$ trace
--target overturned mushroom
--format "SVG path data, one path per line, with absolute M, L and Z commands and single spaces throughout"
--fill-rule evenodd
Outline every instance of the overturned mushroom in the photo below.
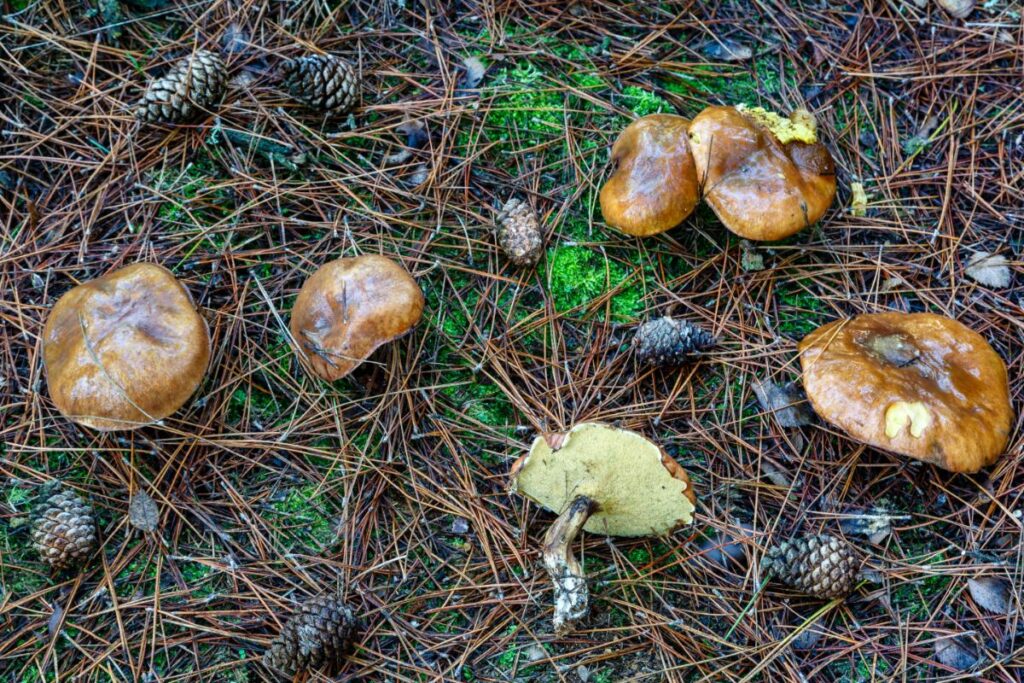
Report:
M 678 225 L 690 215 L 700 199 L 696 170 L 687 139 L 688 120 L 675 115 L 653 114 L 639 119 L 627 126 L 613 145 L 611 159 L 618 167 L 599 193 L 603 216 L 609 224 L 630 235 L 647 236 L 666 231 Z
M 327 381 L 335 381 L 347 375 L 382 345 L 404 335 L 417 325 L 424 309 L 424 297 L 416 281 L 402 266 L 388 258 L 376 254 L 331 261 L 316 271 L 304 284 L 295 301 L 290 324 L 291 333 L 311 371 Z
M 696 499 L 686 472 L 655 443 L 634 432 L 598 423 L 581 423 L 566 433 L 537 438 L 528 453 L 513 464 L 511 489 L 559 515 L 545 535 L 543 550 L 544 565 L 555 586 L 554 628 L 557 634 L 564 634 L 589 612 L 589 593 L 585 575 L 570 547 L 580 530 L 612 536 L 636 537 L 667 534 L 691 521 Z
M 139 263 L 117 270 L 69 290 L 55 303 L 43 330 L 43 352 L 50 394 L 59 412 L 81 425 L 102 431 L 131 429 L 165 418 L 182 406 L 201 384 L 210 356 L 210 340 L 206 322 L 196 311 L 190 295 L 168 270 L 158 265 Z
M 953 319 L 930 313 L 886 313 L 865 315 L 824 325 L 803 339 L 799 345 L 804 385 L 811 404 L 822 418 L 846 431 L 851 437 L 877 448 L 929 462 L 951 471 L 972 473 L 993 463 L 1006 447 L 1013 421 L 1006 366 L 984 338 Z
M 796 110 L 788 119 L 760 108 L 740 106 L 710 106 L 695 117 L 689 127 L 689 140 L 697 175 L 705 199 L 728 229 L 741 237 L 754 240 L 778 240 L 789 236 L 819 220 L 831 204 L 836 191 L 835 165 L 827 149 L 818 139 L 815 120 L 806 110 Z

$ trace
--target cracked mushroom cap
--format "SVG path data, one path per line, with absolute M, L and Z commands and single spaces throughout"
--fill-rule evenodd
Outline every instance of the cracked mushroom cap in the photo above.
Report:
M 209 327 L 196 310 L 190 294 L 165 267 L 138 262 L 71 289 L 55 303 L 43 331 L 43 352 L 50 394 L 59 412 L 77 423 L 101 431 L 132 429 L 167 417 L 183 405 L 202 382 L 210 357 Z
M 290 324 L 291 333 L 310 369 L 318 376 L 329 382 L 343 378 L 381 346 L 407 333 L 419 323 L 424 307 L 424 297 L 417 283 L 406 269 L 391 259 L 376 254 L 334 260 L 319 268 L 303 285 L 295 301 Z
M 583 528 L 588 532 L 616 536 L 644 536 L 665 534 L 691 522 L 696 500 L 687 473 L 656 444 L 635 432 L 599 423 L 580 423 L 566 433 L 537 437 L 528 453 L 519 459 L 512 467 L 512 489 L 554 513 L 562 513 L 576 497 L 585 496 L 597 505 Z
M 689 120 L 675 115 L 655 114 L 637 119 L 624 129 L 612 146 L 611 159 L 617 168 L 599 192 L 602 213 L 607 223 L 630 235 L 645 236 L 661 233 L 677 226 L 690 215 L 700 199 L 700 194 L 694 162 L 687 139 Z
M 835 165 L 826 147 L 818 141 L 815 120 L 806 110 L 796 110 L 788 119 L 760 108 L 739 106 L 710 106 L 695 117 L 689 127 L 689 139 L 698 178 L 702 186 L 705 199 L 728 229 L 739 236 L 753 240 L 777 240 L 785 238 L 818 221 L 832 203 L 836 190 Z
M 886 313 L 865 315 L 824 325 L 804 338 L 799 345 L 804 385 L 809 400 L 822 418 L 846 431 L 853 438 L 877 448 L 929 462 L 954 472 L 973 473 L 995 461 L 1007 444 L 1013 420 L 1006 365 L 983 337 L 953 319 L 930 313 Z

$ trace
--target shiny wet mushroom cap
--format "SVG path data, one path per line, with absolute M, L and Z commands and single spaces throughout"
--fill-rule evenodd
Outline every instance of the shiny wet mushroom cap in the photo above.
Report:
M 697 175 L 705 199 L 728 229 L 744 238 L 754 240 L 777 240 L 785 238 L 818 221 L 830 206 L 836 191 L 835 165 L 827 149 L 818 139 L 816 122 L 808 112 L 799 109 L 786 118 L 760 108 L 713 106 L 705 109 L 693 119 L 689 127 L 689 140 Z
M 566 433 L 536 438 L 529 452 L 513 464 L 511 489 L 559 515 L 546 534 L 543 551 L 544 564 L 555 585 L 554 625 L 557 633 L 565 633 L 589 612 L 589 595 L 585 576 L 570 547 L 580 530 L 612 536 L 640 537 L 667 534 L 691 522 L 696 500 L 687 473 L 656 444 L 635 432 L 599 423 L 580 423 Z
M 56 302 L 43 330 L 43 352 L 50 394 L 59 412 L 78 423 L 97 430 L 131 429 L 165 418 L 182 406 L 200 385 L 210 358 L 210 338 L 205 320 L 197 313 L 190 295 L 168 270 L 158 265 L 139 263 L 119 269 L 71 289 Z
M 619 136 L 612 147 L 611 160 L 617 167 L 600 192 L 600 203 L 605 221 L 625 233 L 636 236 L 647 236 L 666 231 L 682 223 L 692 212 L 700 198 L 696 171 L 687 138 L 688 119 L 668 114 L 653 114 L 634 121 Z
M 852 438 L 877 448 L 929 462 L 954 472 L 972 473 L 993 463 L 1006 447 L 1013 422 L 1006 365 L 983 337 L 955 320 L 933 313 L 894 313 L 867 314 L 825 325 L 804 338 L 799 346 L 804 386 L 811 404 L 822 418 L 846 431 Z
M 318 376 L 328 381 L 335 381 L 347 375 L 382 345 L 407 333 L 421 320 L 425 299 L 416 281 L 401 265 L 390 259 L 379 255 L 366 255 L 329 262 L 316 271 L 303 285 L 295 301 L 290 324 L 291 333 L 308 367 Z

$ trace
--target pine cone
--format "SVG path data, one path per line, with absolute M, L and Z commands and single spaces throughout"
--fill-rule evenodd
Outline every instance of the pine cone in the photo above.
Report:
M 784 583 L 803 593 L 825 599 L 829 599 L 844 596 L 851 593 L 857 581 L 861 560 L 850 543 L 831 535 L 824 534 L 800 537 L 782 542 L 768 551 L 762 560 L 761 570 L 770 572 Z
M 642 323 L 637 331 L 633 341 L 638 360 L 642 363 L 659 366 L 664 365 L 679 365 L 705 350 L 714 346 L 717 342 L 716 338 L 702 329 L 683 320 L 666 317 Z
M 179 123 L 187 121 L 218 104 L 223 96 L 227 81 L 226 67 L 219 56 L 209 51 L 201 50 L 180 60 L 162 77 L 151 81 L 136 109 L 137 118 L 149 122 Z
M 264 656 L 263 661 L 267 667 L 292 676 L 299 671 L 318 669 L 324 666 L 335 666 L 340 663 L 356 625 L 353 613 L 337 595 L 325 594 L 313 598 L 302 605 L 298 613 L 289 620 Z
M 330 114 L 343 114 L 349 111 L 355 103 L 359 83 L 357 74 L 351 65 L 343 59 L 334 55 L 313 55 L 285 61 L 280 68 L 284 86 L 294 98 L 311 108 Z
M 64 569 L 74 566 L 91 554 L 96 549 L 97 539 L 96 525 L 92 508 L 75 493 L 58 485 L 45 491 L 33 514 L 31 535 L 33 543 L 45 562 L 55 569 Z
M 543 249 L 543 238 L 537 215 L 526 202 L 517 198 L 510 198 L 497 216 L 495 228 L 499 245 L 514 264 L 521 266 L 531 266 L 539 262 Z

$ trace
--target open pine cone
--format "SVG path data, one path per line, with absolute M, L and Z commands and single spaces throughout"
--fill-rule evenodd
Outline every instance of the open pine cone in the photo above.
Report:
M 826 599 L 847 596 L 856 585 L 861 559 L 850 543 L 831 535 L 823 534 L 799 537 L 781 542 L 766 553 L 761 563 L 762 571 L 770 572 L 782 582 L 799 591 L 812 596 Z
M 325 666 L 334 667 L 340 663 L 356 626 L 356 621 L 352 611 L 345 605 L 339 595 L 325 594 L 313 598 L 304 603 L 299 610 L 285 625 L 282 631 L 264 655 L 263 662 L 268 668 L 290 675 L 303 671 L 318 669 Z
M 334 55 L 311 55 L 285 61 L 280 68 L 284 88 L 297 100 L 312 109 L 334 115 L 344 114 L 352 108 L 356 100 L 359 80 L 355 70 L 346 60 Z
M 137 118 L 149 122 L 178 123 L 188 121 L 217 105 L 225 92 L 227 80 L 226 67 L 219 56 L 209 51 L 200 50 L 177 62 L 164 76 L 151 81 L 135 110 Z
M 510 260 L 518 266 L 532 266 L 538 262 L 543 252 L 543 236 L 537 215 L 527 202 L 517 198 L 511 198 L 505 204 L 496 219 L 495 230 L 499 244 Z
M 97 543 L 97 530 L 92 508 L 73 491 L 57 485 L 47 489 L 33 512 L 31 534 L 33 544 L 45 562 L 55 569 L 65 569 L 75 566 L 95 551 Z
M 680 365 L 709 348 L 713 347 L 717 342 L 716 338 L 704 330 L 681 319 L 663 317 L 643 323 L 638 329 L 633 341 L 637 360 L 642 363 L 656 366 L 671 365 Z

